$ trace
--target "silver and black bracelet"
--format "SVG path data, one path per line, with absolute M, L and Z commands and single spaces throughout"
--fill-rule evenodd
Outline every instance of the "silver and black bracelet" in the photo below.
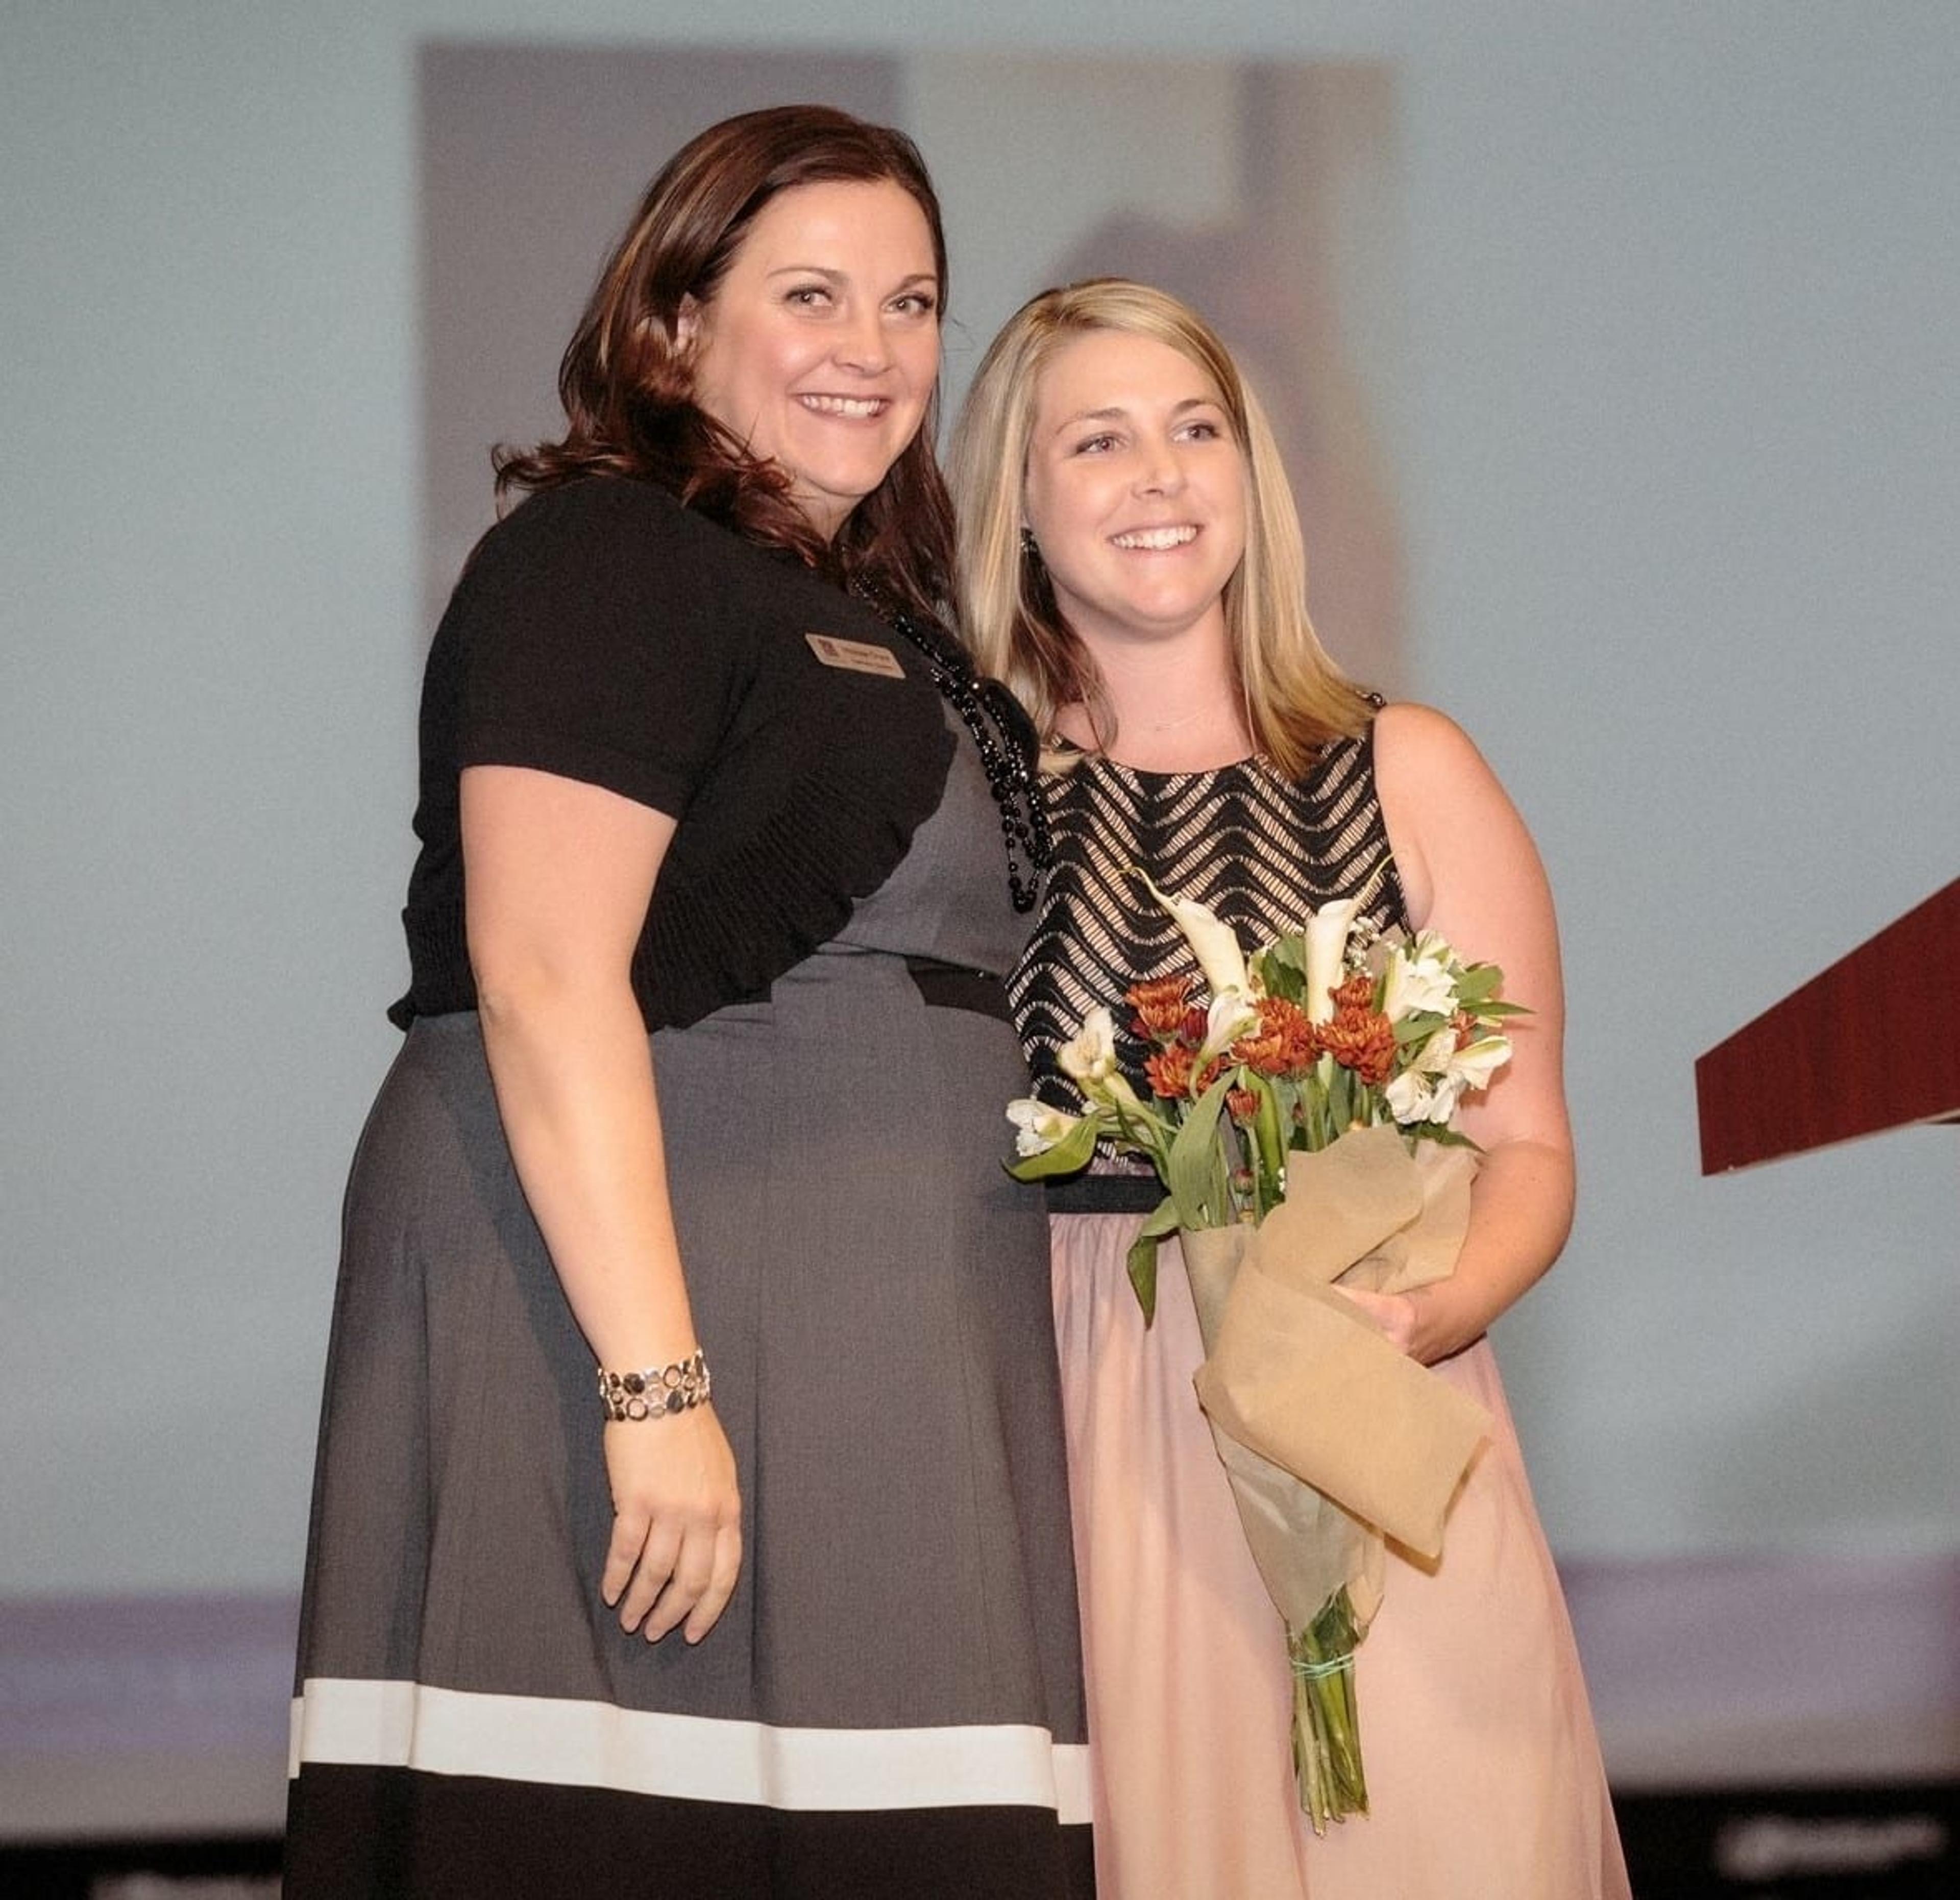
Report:
M 691 1356 L 665 1366 L 622 1373 L 599 1368 L 597 1375 L 601 1400 L 609 1419 L 616 1422 L 655 1419 L 700 1405 L 711 1398 L 711 1380 L 702 1349 L 698 1348 Z

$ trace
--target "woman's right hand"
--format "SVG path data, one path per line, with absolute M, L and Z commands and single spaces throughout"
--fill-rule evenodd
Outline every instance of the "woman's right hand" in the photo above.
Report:
M 734 1589 L 741 1559 L 740 1501 L 734 1455 L 710 1403 L 652 1419 L 609 1422 L 604 1428 L 604 1448 L 615 1517 L 600 1587 L 606 1603 L 617 1609 L 622 1628 L 655 1642 L 679 1625 L 689 1644 L 701 1641 L 720 1617 Z

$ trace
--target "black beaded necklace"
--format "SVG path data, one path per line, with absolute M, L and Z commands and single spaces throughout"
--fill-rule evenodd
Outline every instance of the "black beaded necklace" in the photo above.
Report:
M 1006 852 L 1010 893 L 1017 913 L 1032 911 L 1039 898 L 1041 879 L 1052 861 L 1052 840 L 1044 803 L 1036 783 L 1032 764 L 1037 744 L 1032 725 L 1019 704 L 998 682 L 980 678 L 966 649 L 937 624 L 921 624 L 889 602 L 880 601 L 861 582 L 854 589 L 925 659 L 933 684 L 959 716 L 973 739 L 998 811 Z

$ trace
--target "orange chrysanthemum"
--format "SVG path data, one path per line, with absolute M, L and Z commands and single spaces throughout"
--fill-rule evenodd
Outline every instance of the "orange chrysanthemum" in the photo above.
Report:
M 1235 1088 L 1227 1091 L 1226 1100 L 1228 1113 L 1233 1122 L 1242 1126 L 1249 1126 L 1258 1117 L 1261 1098 L 1255 1090 Z
M 1238 1038 L 1232 1046 L 1232 1056 L 1259 1075 L 1271 1077 L 1304 1073 L 1312 1065 L 1318 1053 L 1314 1028 L 1298 1006 L 1282 999 L 1264 996 L 1256 1002 L 1259 1024 Z
M 1201 1075 L 1193 1077 L 1194 1050 L 1180 1041 L 1152 1053 L 1146 1059 L 1145 1072 L 1153 1095 L 1164 1100 L 1187 1099 L 1199 1094 L 1216 1079 L 1223 1065 L 1216 1057 L 1207 1064 Z
M 1373 1011 L 1375 984 L 1373 979 L 1364 972 L 1357 972 L 1351 975 L 1331 993 L 1336 1011 Z
M 1138 1036 L 1156 1041 L 1167 1041 L 1177 1035 L 1185 1021 L 1188 993 L 1195 979 L 1191 973 L 1138 982 L 1126 993 L 1125 1000 L 1136 1012 L 1132 1031 Z
M 1356 1072 L 1365 1083 L 1377 1085 L 1386 1081 L 1392 1072 L 1396 1051 L 1394 1030 L 1386 1017 L 1374 1010 L 1373 981 L 1366 974 L 1357 974 L 1335 990 L 1335 1015 L 1316 1031 L 1319 1047 L 1336 1062 Z

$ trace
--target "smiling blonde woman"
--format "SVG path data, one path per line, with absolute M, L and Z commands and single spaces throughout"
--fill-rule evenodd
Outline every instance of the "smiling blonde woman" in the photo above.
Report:
M 1532 839 L 1490 769 L 1454 724 L 1425 707 L 1383 704 L 1341 677 L 1309 624 L 1299 524 L 1262 413 L 1220 342 L 1190 309 L 1144 285 L 1103 279 L 1042 294 L 1011 319 L 982 363 L 953 450 L 966 631 L 978 654 L 1032 707 L 1051 755 L 1046 787 L 1055 856 L 1029 950 L 1010 987 L 1040 1097 L 1074 1107 L 1064 1052 L 1091 1011 L 1188 965 L 1185 939 L 1147 885 L 1209 906 L 1249 945 L 1339 901 L 1381 927 L 1432 928 L 1507 972 L 1506 994 L 1528 1005 L 1510 1069 L 1462 1120 L 1486 1155 L 1455 1275 L 1411 1295 L 1354 1296 L 1390 1340 L 1487 1407 L 1496 1428 L 1458 1497 L 1437 1568 L 1392 1557 L 1384 1603 L 1357 1657 L 1357 1686 L 1372 1809 L 1315 1837 L 1300 1809 L 1288 1749 L 1292 1695 L 1284 1628 L 1258 1575 L 1191 1381 L 1203 1354 L 1186 1280 L 1169 1248 L 1147 1330 L 1124 1271 L 1127 1248 L 1160 1190 L 1106 1156 L 1076 1181 L 1052 1186 L 1054 1285 L 1095 1754 L 1098 1891 L 1121 1900 L 1625 1900 L 1627 1879 L 1569 1623 L 1484 1330 L 1551 1265 L 1566 1238 L 1574 1180 L 1561 1077 L 1562 1000 L 1553 908 Z M 1119 1020 L 1112 1053 L 1136 1090 L 1147 1091 L 1144 1044 Z

